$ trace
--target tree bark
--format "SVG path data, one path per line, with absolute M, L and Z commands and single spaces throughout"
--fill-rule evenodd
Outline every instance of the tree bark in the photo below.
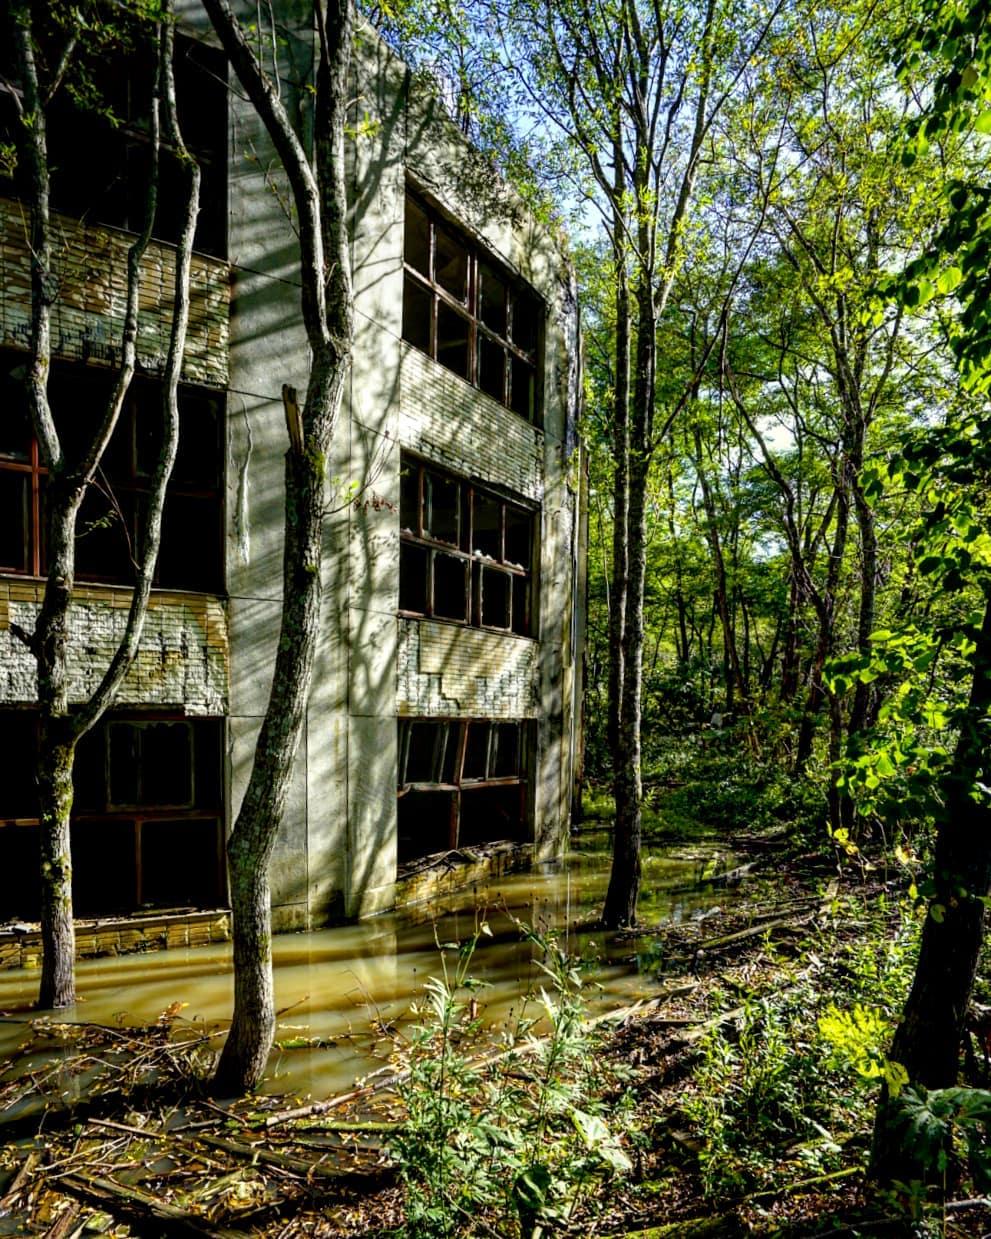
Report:
M 904 1067 L 912 1084 L 928 1089 L 948 1088 L 957 1082 L 961 1047 L 968 1007 L 984 936 L 986 898 L 991 890 L 991 809 L 983 792 L 975 798 L 973 785 L 985 779 L 991 752 L 987 717 L 991 708 L 991 600 L 988 596 L 976 653 L 971 691 L 945 787 L 945 806 L 936 841 L 933 878 L 936 887 L 923 929 L 915 977 L 888 1057 Z M 884 1089 L 876 1116 L 870 1168 L 873 1177 L 883 1182 L 919 1177 L 909 1152 L 899 1143 L 896 1130 L 897 1104 Z
M 272 1042 L 275 1020 L 268 868 L 288 797 L 295 758 L 303 731 L 319 626 L 322 595 L 322 553 L 327 457 L 349 370 L 352 334 L 352 299 L 346 223 L 347 202 L 344 175 L 344 136 L 353 16 L 350 0 L 342 0 L 314 9 L 320 48 L 315 87 L 315 173 L 273 86 L 256 59 L 227 0 L 203 0 L 230 63 L 268 131 L 288 176 L 298 217 L 302 312 L 313 359 L 302 411 L 291 388 L 282 389 L 290 447 L 286 455 L 282 615 L 272 684 L 246 791 L 229 843 L 234 949 L 235 997 L 232 1024 L 213 1079 L 216 1093 L 226 1096 L 250 1091 L 262 1077 Z
M 177 391 L 188 320 L 190 259 L 198 205 L 199 170 L 186 154 L 178 128 L 172 70 L 173 34 L 170 3 L 165 3 L 165 21 L 156 27 L 158 48 L 150 117 L 152 164 L 146 188 L 146 227 L 128 251 L 127 289 L 121 347 L 122 363 L 97 431 L 75 460 L 66 459 L 48 400 L 48 381 L 51 363 L 51 311 L 56 295 L 51 222 L 46 115 L 76 41 L 70 34 L 54 78 L 44 87 L 34 55 L 33 10 L 27 5 L 14 17 L 13 38 L 24 91 L 22 151 L 31 186 L 32 300 L 28 400 L 33 429 L 49 472 L 46 500 L 46 544 L 49 567 L 41 610 L 33 633 L 27 639 L 37 665 L 40 730 L 37 778 L 41 827 L 41 929 L 43 953 L 38 1006 L 59 1009 L 75 1002 L 70 836 L 75 745 L 110 706 L 137 653 L 158 553 L 165 493 L 176 454 L 178 431 Z M 92 482 L 118 421 L 135 368 L 141 262 L 151 235 L 157 203 L 159 132 L 163 120 L 189 178 L 189 195 L 177 256 L 173 316 L 163 392 L 163 440 L 149 486 L 148 507 L 136 579 L 123 636 L 94 694 L 77 708 L 70 707 L 68 688 L 69 617 L 74 587 L 76 519 L 87 487 Z
M 647 532 L 646 517 L 647 489 L 651 458 L 651 431 L 655 384 L 656 344 L 656 319 L 649 271 L 641 271 L 637 291 L 637 334 L 636 367 L 631 415 L 627 528 L 628 576 L 622 646 L 623 673 L 621 707 L 614 773 L 615 819 L 612 868 L 601 921 L 608 928 L 635 925 L 642 870 L 640 856 L 642 830 L 641 743 L 642 675 L 644 636 L 644 594 Z M 641 244 L 646 250 L 647 240 L 641 235 Z

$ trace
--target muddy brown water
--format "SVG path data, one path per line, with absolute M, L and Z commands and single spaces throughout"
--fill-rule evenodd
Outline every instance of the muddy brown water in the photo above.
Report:
M 277 936 L 273 943 L 278 1020 L 277 1039 L 288 1045 L 273 1050 L 263 1092 L 324 1096 L 349 1088 L 357 1078 L 383 1066 L 397 1029 L 402 1029 L 427 980 L 442 973 L 438 944 L 464 941 L 484 918 L 493 933 L 481 939 L 470 974 L 486 985 L 478 992 L 484 1020 L 494 1034 L 518 1017 L 524 996 L 546 983 L 534 945 L 522 939 L 514 918 L 545 932 L 556 930 L 568 951 L 589 961 L 586 989 L 591 1014 L 650 998 L 657 988 L 656 978 L 645 965 L 647 947 L 606 935 L 594 928 L 609 877 L 608 833 L 591 829 L 572 840 L 573 850 L 562 862 L 494 879 L 439 901 L 326 930 Z M 220 945 L 81 961 L 77 973 L 79 999 L 75 1007 L 58 1013 L 57 1020 L 132 1025 L 152 1024 L 171 1003 L 183 1003 L 181 1023 L 217 1032 L 217 1047 L 233 1001 L 230 944 Z M 734 896 L 710 884 L 708 878 L 733 866 L 736 859 L 715 841 L 697 840 L 646 852 L 640 912 L 646 925 L 703 917 Z M 37 985 L 36 971 L 15 970 L 0 973 L 0 1062 L 23 1042 Z M 322 1044 L 298 1049 L 308 1039 Z

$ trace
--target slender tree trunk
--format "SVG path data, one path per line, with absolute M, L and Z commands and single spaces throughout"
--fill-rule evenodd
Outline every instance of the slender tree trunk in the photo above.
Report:
M 229 843 L 234 941 L 235 999 L 231 1028 L 217 1068 L 213 1087 L 221 1095 L 241 1094 L 253 1088 L 261 1078 L 271 1046 L 275 1020 L 268 867 L 285 810 L 298 745 L 302 737 L 320 620 L 326 461 L 349 370 L 353 328 L 344 157 L 353 11 L 349 0 L 314 7 L 320 50 L 314 94 L 315 173 L 274 87 L 259 64 L 227 0 L 204 0 L 208 15 L 242 86 L 265 124 L 290 182 L 298 220 L 302 313 L 313 358 L 302 412 L 291 387 L 282 389 L 290 447 L 286 455 L 282 615 L 271 690 L 257 742 L 248 786 Z
M 714 607 L 718 616 L 723 637 L 723 646 L 726 713 L 734 711 L 738 691 L 741 707 L 745 713 L 749 713 L 749 699 L 737 648 L 729 596 L 729 589 L 722 543 L 719 535 L 715 502 L 703 462 L 703 453 L 700 428 L 696 425 L 693 430 L 697 474 L 702 493 L 706 520 L 707 539 L 711 550 L 715 581 L 714 588 Z
M 849 503 L 843 478 L 838 483 L 835 531 L 829 553 L 829 562 L 823 590 L 815 601 L 819 623 L 816 646 L 808 674 L 809 685 L 796 745 L 794 768 L 795 774 L 802 774 L 811 755 L 819 713 L 826 697 L 826 691 L 822 677 L 826 662 L 832 650 L 834 638 L 833 623 L 849 524 Z
M 780 699 L 785 703 L 792 701 L 798 692 L 800 668 L 798 630 L 799 626 L 799 607 L 801 594 L 798 573 L 793 564 L 789 580 L 788 610 L 786 619 L 781 661 L 781 676 Z
M 612 565 L 611 603 L 609 613 L 608 718 L 607 740 L 615 762 L 618 758 L 624 669 L 624 632 L 628 579 L 629 410 L 629 387 L 631 328 L 630 298 L 623 235 L 618 217 L 614 224 L 615 238 L 616 312 L 615 387 L 613 407 L 613 456 L 614 460 Z
M 933 868 L 935 890 L 925 922 L 913 984 L 892 1044 L 890 1059 L 904 1067 L 912 1084 L 928 1089 L 946 1088 L 957 1083 L 961 1047 L 968 1007 L 984 936 L 986 898 L 991 890 L 991 813 L 985 796 L 974 797 L 974 785 L 985 779 L 989 760 L 988 714 L 991 709 L 991 598 L 987 598 L 975 661 L 971 693 L 946 783 L 944 817 L 938 827 Z M 908 1151 L 899 1144 L 892 1122 L 897 1116 L 897 1105 L 884 1089 L 877 1112 L 871 1160 L 871 1174 L 882 1182 L 919 1177 Z
M 646 566 L 646 502 L 651 453 L 651 426 L 655 385 L 656 324 L 650 276 L 648 271 L 641 271 L 637 292 L 637 351 L 630 434 L 628 530 L 628 574 L 623 642 L 623 678 L 620 720 L 614 776 L 616 811 L 612 867 L 601 921 L 607 927 L 634 926 L 642 871 L 640 857 L 642 828 L 641 745 L 642 671 L 644 636 L 644 590 Z
M 157 27 L 157 63 L 149 116 L 151 168 L 145 189 L 145 227 L 128 251 L 127 287 L 121 343 L 122 363 L 96 433 L 73 460 L 66 459 L 48 400 L 48 381 L 51 363 L 51 311 L 56 295 L 51 222 L 46 115 L 61 78 L 43 84 L 35 58 L 31 6 L 16 13 L 12 32 L 24 94 L 21 150 L 31 187 L 32 315 L 27 391 L 33 429 L 49 472 L 46 499 L 46 544 L 48 575 L 41 609 L 33 634 L 19 633 L 36 659 L 40 721 L 38 789 L 41 830 L 41 929 L 43 953 L 38 1003 L 42 1008 L 62 1008 L 75 1002 L 70 835 L 75 747 L 80 737 L 104 715 L 129 669 L 138 649 L 158 553 L 164 496 L 176 454 L 178 431 L 177 391 L 188 320 L 190 259 L 198 204 L 199 170 L 186 154 L 178 127 L 172 68 L 173 38 L 170 2 L 164 5 L 166 20 Z M 163 122 L 188 178 L 189 194 L 177 256 L 172 325 L 163 391 L 163 439 L 149 485 L 147 509 L 136 578 L 123 635 L 95 691 L 81 705 L 70 707 L 68 691 L 68 636 L 74 583 L 76 526 L 79 508 L 117 425 L 135 368 L 141 262 L 151 235 L 157 205 L 159 132 Z M 66 65 L 75 49 L 78 31 L 68 36 L 62 56 Z
M 878 543 L 874 513 L 862 490 L 858 472 L 852 486 L 855 518 L 858 529 L 861 555 L 860 590 L 857 637 L 858 653 L 866 656 L 870 651 L 870 637 L 875 625 L 877 587 L 878 583 Z M 864 731 L 871 723 L 871 700 L 873 693 L 872 686 L 857 680 L 848 725 L 850 735 Z
M 38 1005 L 41 1009 L 62 1008 L 75 1002 L 75 941 L 71 883 L 70 818 L 73 796 L 72 776 L 75 741 L 66 719 L 45 711 L 42 716 L 40 736 L 38 790 L 40 810 L 42 969 Z

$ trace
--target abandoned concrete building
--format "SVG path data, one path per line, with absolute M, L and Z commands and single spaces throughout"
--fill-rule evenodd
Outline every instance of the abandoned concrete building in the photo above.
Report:
M 559 238 L 535 225 L 450 123 L 437 99 L 371 31 L 360 31 L 354 63 L 355 129 L 348 142 L 356 332 L 352 373 L 328 468 L 324 611 L 318 658 L 294 788 L 271 874 L 275 928 L 288 931 L 366 915 L 423 895 L 424 857 L 452 851 L 483 844 L 501 843 L 500 856 L 552 858 L 565 846 L 579 749 L 583 607 L 582 464 L 575 423 L 580 384 L 575 291 Z M 165 511 L 163 547 L 140 654 L 112 713 L 83 741 L 77 759 L 73 846 L 75 914 L 95 921 L 83 951 L 207 940 L 226 931 L 225 841 L 244 787 L 267 694 L 280 613 L 284 382 L 304 388 L 309 360 L 299 312 L 294 240 L 267 135 L 251 108 L 225 86 L 226 65 L 190 8 L 177 62 L 181 121 L 205 175 L 181 405 L 181 445 Z M 26 212 L 15 171 L 0 188 L 0 925 L 38 918 L 38 825 L 33 782 L 36 682 L 33 658 L 10 627 L 32 628 L 44 590 L 44 470 L 22 395 L 31 297 Z M 125 268 L 148 138 L 138 122 L 106 127 L 66 105 L 51 121 L 53 192 L 60 236 L 51 402 L 66 441 L 101 405 L 119 341 Z M 72 610 L 73 693 L 80 698 L 96 684 L 122 626 L 157 414 L 157 384 L 170 321 L 176 223 L 166 185 L 156 235 L 143 264 L 139 369 L 105 463 L 83 505 L 77 542 L 78 586 Z M 111 67 L 124 111 L 140 98 L 140 56 Z M 0 962 L 30 962 L 31 933 L 0 933 Z M 14 123 L 9 83 L 0 86 L 0 125 Z

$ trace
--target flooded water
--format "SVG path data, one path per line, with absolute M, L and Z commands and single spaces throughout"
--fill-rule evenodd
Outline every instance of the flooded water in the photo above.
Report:
M 651 997 L 658 982 L 639 966 L 634 943 L 615 942 L 594 927 L 609 877 L 608 832 L 589 830 L 576 838 L 567 860 L 526 873 L 505 876 L 425 906 L 378 916 L 357 924 L 273 939 L 279 1039 L 286 1046 L 272 1050 L 265 1092 L 324 1095 L 349 1088 L 357 1078 L 383 1065 L 396 1027 L 401 1027 L 428 977 L 441 975 L 439 944 L 469 939 L 480 919 L 488 922 L 493 934 L 482 938 L 470 974 L 487 985 L 480 994 L 485 1022 L 496 1029 L 519 1014 L 521 997 L 545 981 L 531 944 L 522 940 L 514 918 L 543 931 L 558 930 L 568 951 L 595 963 L 589 972 L 589 1010 L 605 1010 Z M 219 1034 L 229 1016 L 232 999 L 230 947 L 225 944 L 79 962 L 77 975 L 79 1002 L 58 1019 L 99 1023 L 150 1024 L 173 1002 L 184 1003 L 183 1020 Z M 640 913 L 647 924 L 699 916 L 732 896 L 709 886 L 703 879 L 732 866 L 735 859 L 712 842 L 695 842 L 646 854 Z M 34 971 L 0 972 L 0 1060 L 22 1041 L 38 980 Z

